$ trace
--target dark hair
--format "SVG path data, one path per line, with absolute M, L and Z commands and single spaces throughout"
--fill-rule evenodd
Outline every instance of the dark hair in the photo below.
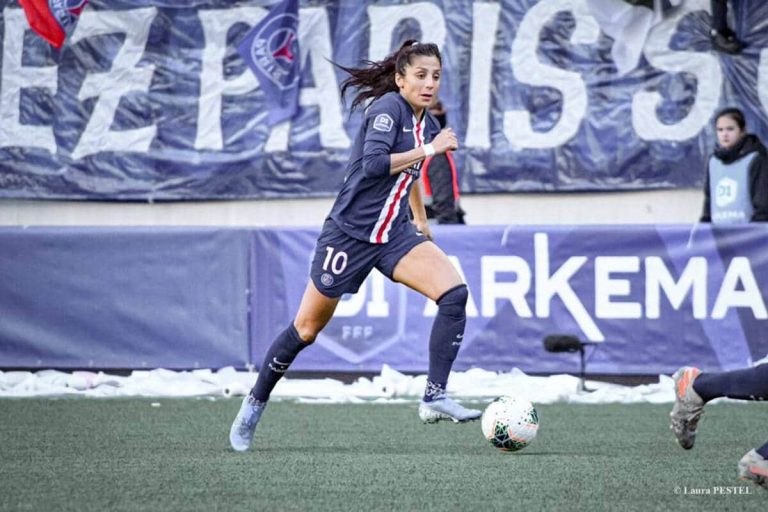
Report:
M 745 118 L 743 113 L 740 109 L 731 107 L 732 108 L 727 108 L 721 111 L 717 114 L 715 122 L 722 117 L 729 117 L 736 122 L 742 132 L 746 127 L 746 123 Z
M 377 62 L 368 60 L 362 61 L 367 65 L 360 68 L 352 68 L 333 63 L 338 67 L 351 75 L 342 83 L 341 92 L 342 99 L 349 87 L 358 89 L 351 106 L 352 111 L 359 105 L 363 104 L 369 99 L 375 99 L 389 92 L 398 91 L 394 75 L 398 73 L 404 76 L 406 67 L 411 64 L 413 56 L 435 56 L 442 65 L 440 52 L 438 46 L 432 43 L 420 43 L 415 40 L 406 40 L 399 49 L 382 60 Z

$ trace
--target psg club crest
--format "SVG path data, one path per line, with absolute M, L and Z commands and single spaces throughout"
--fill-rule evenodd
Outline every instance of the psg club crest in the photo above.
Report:
M 282 90 L 289 89 L 296 86 L 300 76 L 295 71 L 299 54 L 298 35 L 296 29 L 298 25 L 298 17 L 292 13 L 283 13 L 268 20 L 253 37 L 250 47 L 251 62 L 273 83 Z
M 88 0 L 49 0 L 49 5 L 51 12 L 61 25 L 64 30 L 67 30 L 76 20 L 84 8 Z
M 299 15 L 298 0 L 285 0 L 272 8 L 264 18 L 255 25 L 237 47 L 238 52 L 257 78 L 266 99 L 268 112 L 267 124 L 273 126 L 291 118 L 298 109 L 299 84 L 300 80 L 300 58 L 298 32 Z

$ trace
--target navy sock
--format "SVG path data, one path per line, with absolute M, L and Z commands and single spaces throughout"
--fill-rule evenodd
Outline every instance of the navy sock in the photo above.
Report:
M 466 320 L 466 304 L 468 297 L 468 291 L 466 285 L 462 284 L 447 291 L 437 300 L 438 312 L 433 324 L 429 345 L 429 367 L 427 384 L 423 400 L 428 402 L 442 395 L 446 387 L 449 374 L 462 342 Z
M 756 448 L 757 453 L 761 455 L 763 459 L 768 460 L 768 443 L 767 441 L 764 445 L 757 449 Z
M 768 400 L 768 363 L 751 368 L 719 373 L 702 373 L 694 380 L 693 388 L 705 402 L 720 397 L 748 400 Z
M 256 401 L 266 402 L 278 381 L 283 377 L 288 368 L 300 351 L 310 344 L 301 339 L 292 322 L 289 327 L 277 336 L 268 350 L 259 372 L 257 381 L 250 393 Z

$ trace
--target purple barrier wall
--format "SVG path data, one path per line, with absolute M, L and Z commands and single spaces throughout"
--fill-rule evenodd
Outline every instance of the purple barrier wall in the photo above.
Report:
M 768 287 L 768 226 L 757 225 L 726 229 L 668 226 L 552 227 L 436 227 L 436 239 L 463 274 L 471 291 L 465 340 L 455 369 L 475 367 L 504 371 L 517 366 L 527 372 L 575 372 L 578 365 L 574 354 L 549 354 L 542 349 L 542 337 L 562 332 L 602 343 L 589 362 L 589 372 L 617 374 L 657 374 L 691 363 L 713 370 L 742 367 L 768 355 L 766 298 Z M 4 228 L 0 230 L 0 367 L 115 368 L 184 368 L 259 365 L 270 340 L 291 321 L 307 281 L 309 262 L 317 229 L 220 229 Z M 426 371 L 427 342 L 436 305 L 374 272 L 357 295 L 343 298 L 335 317 L 316 342 L 297 359 L 295 370 L 378 371 L 385 362 L 402 371 Z
M 248 316 L 246 299 L 248 287 L 248 235 L 245 231 L 186 229 L 132 229 L 0 228 L 0 367 L 75 368 L 179 368 L 243 366 L 248 362 Z
M 566 333 L 602 343 L 588 364 L 590 372 L 644 374 L 670 372 L 681 365 L 693 363 L 712 369 L 739 368 L 768 355 L 766 295 L 768 288 L 768 256 L 764 249 L 768 229 L 763 226 L 713 230 L 701 225 L 692 233 L 689 226 L 613 226 L 603 227 L 437 227 L 436 239 L 466 278 L 471 294 L 465 340 L 455 368 L 466 369 L 474 366 L 495 370 L 508 370 L 516 366 L 528 372 L 560 372 L 577 370 L 577 356 L 545 353 L 541 340 L 550 333 Z M 435 309 L 434 303 L 374 273 L 357 294 L 342 301 L 333 320 L 310 349 L 304 351 L 293 368 L 309 370 L 378 371 L 385 362 L 402 371 L 426 371 L 427 343 Z M 316 230 L 275 230 L 260 232 L 254 239 L 254 255 L 258 255 L 254 280 L 253 311 L 253 359 L 258 364 L 271 339 L 287 325 L 296 310 L 307 279 L 309 259 Z

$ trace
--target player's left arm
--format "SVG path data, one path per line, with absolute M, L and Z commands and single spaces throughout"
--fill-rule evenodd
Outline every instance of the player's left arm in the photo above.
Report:
M 414 219 L 413 221 L 417 229 L 429 239 L 432 240 L 433 238 L 430 227 L 428 223 L 427 216 L 421 192 L 419 180 L 416 180 L 411 188 L 409 198 L 409 203 Z

